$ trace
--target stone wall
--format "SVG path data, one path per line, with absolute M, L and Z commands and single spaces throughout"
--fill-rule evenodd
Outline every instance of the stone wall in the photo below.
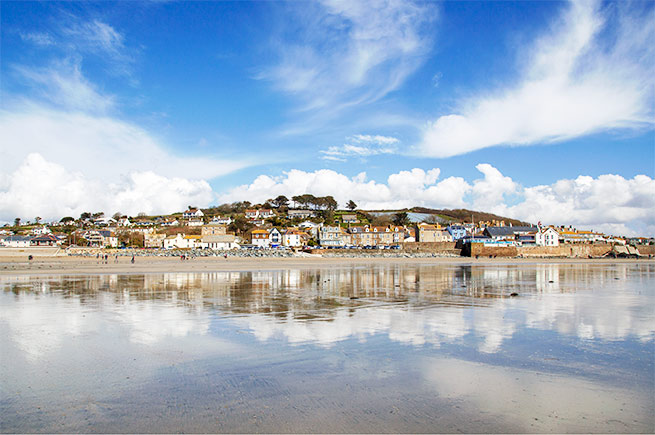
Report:
M 407 242 L 402 244 L 401 243 L 402 250 L 406 252 L 427 252 L 431 253 L 438 252 L 455 252 L 459 253 L 461 251 L 455 248 L 456 242 Z
M 645 256 L 651 255 L 651 256 L 655 255 L 655 245 L 636 245 L 637 249 L 641 255 L 647 255 Z
M 471 257 L 519 257 L 517 256 L 531 258 L 529 257 L 542 258 L 544 257 L 577 258 L 602 257 L 612 250 L 612 244 L 568 244 L 555 247 L 527 246 L 518 247 L 510 246 L 486 246 L 482 243 L 473 243 L 471 246 Z

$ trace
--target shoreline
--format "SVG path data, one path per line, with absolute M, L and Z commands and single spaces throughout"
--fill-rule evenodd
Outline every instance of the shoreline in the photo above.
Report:
M 130 263 L 131 257 L 119 257 L 118 262 L 111 256 L 106 263 L 95 258 L 71 256 L 35 256 L 31 262 L 23 256 L 0 256 L 0 276 L 18 275 L 67 274 L 134 274 L 157 273 L 188 273 L 298 269 L 372 265 L 376 266 L 401 264 L 442 265 L 523 265 L 546 264 L 601 264 L 634 263 L 655 264 L 655 259 L 555 258 L 513 258 L 507 257 L 489 258 L 451 257 L 393 258 L 389 257 L 369 258 L 345 257 L 286 257 L 282 258 L 260 257 L 256 258 L 222 257 L 211 257 L 197 258 L 183 261 L 175 257 L 137 257 L 134 264 Z

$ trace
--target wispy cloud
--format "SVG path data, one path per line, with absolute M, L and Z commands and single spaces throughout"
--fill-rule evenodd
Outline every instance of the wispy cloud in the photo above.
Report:
M 347 142 L 340 146 L 332 146 L 327 149 L 321 151 L 323 160 L 344 161 L 348 157 L 365 157 L 373 155 L 386 154 L 392 154 L 397 152 L 397 145 L 400 141 L 396 138 L 378 135 L 356 135 L 347 138 Z
M 258 77 L 272 81 L 277 89 L 297 97 L 304 110 L 326 110 L 337 112 L 345 108 L 378 100 L 399 87 L 405 80 L 422 62 L 432 43 L 427 26 L 436 16 L 436 9 L 430 4 L 418 4 L 408 1 L 389 0 L 376 3 L 374 7 L 365 2 L 335 1 L 326 0 L 305 5 L 300 22 L 304 23 L 300 28 L 293 31 L 294 43 L 282 37 L 277 46 L 279 54 L 279 63 L 261 72 Z
M 529 145 L 563 140 L 611 129 L 653 127 L 653 93 L 655 62 L 655 14 L 651 4 L 612 3 L 604 10 L 597 1 L 576 1 L 567 5 L 560 19 L 551 27 L 551 31 L 526 48 L 527 57 L 518 61 L 525 66 L 517 83 L 460 101 L 456 112 L 440 117 L 425 128 L 419 152 L 434 157 L 446 157 L 461 154 L 496 145 Z
M 32 43 L 39 46 L 50 46 L 55 44 L 55 40 L 51 35 L 47 33 L 37 32 L 30 32 L 26 33 L 20 33 L 20 36 L 23 41 Z
M 34 96 L 48 101 L 52 105 L 70 110 L 80 110 L 95 113 L 105 113 L 115 107 L 116 99 L 113 95 L 103 94 L 90 82 L 85 78 L 81 70 L 80 61 L 66 60 L 53 62 L 49 66 L 41 68 L 30 68 L 25 66 L 15 65 L 13 69 L 18 81 L 28 85 Z

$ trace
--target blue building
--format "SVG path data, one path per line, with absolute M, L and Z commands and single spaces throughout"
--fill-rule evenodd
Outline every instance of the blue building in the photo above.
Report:
M 459 240 L 467 236 L 467 231 L 465 227 L 463 226 L 455 225 L 451 225 L 447 227 L 447 231 L 449 232 L 453 239 L 455 241 Z

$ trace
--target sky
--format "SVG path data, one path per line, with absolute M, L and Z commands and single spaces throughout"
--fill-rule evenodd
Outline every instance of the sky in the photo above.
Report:
M 243 200 L 258 204 L 280 195 L 333 195 L 342 207 L 351 199 L 362 209 L 398 209 L 408 207 L 469 208 L 542 224 L 567 225 L 619 235 L 655 236 L 655 2 L 542 1 L 534 2 L 322 1 L 145 2 L 1 2 L 0 13 L 0 222 L 61 219 L 86 212 L 161 214 Z

